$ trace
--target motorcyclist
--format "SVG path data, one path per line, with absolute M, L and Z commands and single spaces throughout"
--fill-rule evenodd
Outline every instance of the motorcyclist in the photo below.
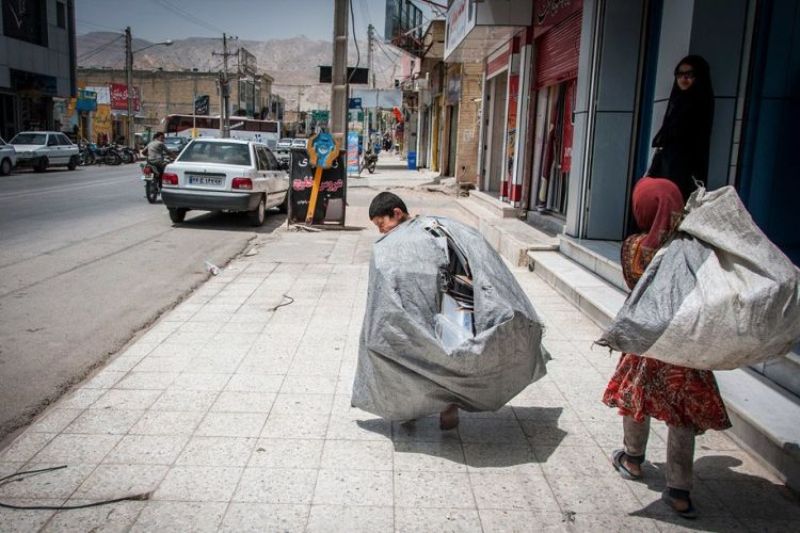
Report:
M 154 136 L 153 140 L 147 145 L 145 149 L 147 162 L 149 164 L 157 170 L 159 179 L 163 173 L 165 167 L 169 162 L 169 155 L 164 140 L 164 132 L 157 132 Z

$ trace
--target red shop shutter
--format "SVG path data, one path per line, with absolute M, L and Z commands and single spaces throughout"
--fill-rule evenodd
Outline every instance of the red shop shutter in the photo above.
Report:
M 578 12 L 568 18 L 536 40 L 536 89 L 578 77 L 577 76 L 580 41 L 581 19 L 581 13 Z

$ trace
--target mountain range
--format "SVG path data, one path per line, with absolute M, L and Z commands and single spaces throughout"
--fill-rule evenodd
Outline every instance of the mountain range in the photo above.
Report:
M 299 90 L 302 86 L 301 110 L 328 108 L 330 103 L 330 84 L 319 84 L 319 65 L 331 65 L 333 48 L 331 41 L 309 39 L 303 36 L 286 39 L 272 39 L 263 41 L 243 40 L 228 40 L 229 52 L 234 52 L 242 46 L 256 57 L 258 71 L 266 73 L 274 78 L 273 92 L 285 98 L 289 109 L 296 109 Z M 189 70 L 195 68 L 201 71 L 218 71 L 222 69 L 222 56 L 212 54 L 222 52 L 222 38 L 189 37 L 185 39 L 175 40 L 171 46 L 154 46 L 136 53 L 134 60 L 135 69 Z M 119 34 L 106 32 L 93 32 L 77 36 L 77 54 L 79 67 L 125 68 L 124 40 Z M 377 87 L 391 87 L 396 76 L 400 76 L 399 58 L 400 52 L 385 45 L 376 45 L 373 59 Z M 367 67 L 367 43 L 358 41 L 358 51 L 351 40 L 348 46 L 349 65 Z M 150 41 L 133 38 L 133 51 L 154 45 Z M 229 58 L 229 71 L 236 72 L 236 55 Z

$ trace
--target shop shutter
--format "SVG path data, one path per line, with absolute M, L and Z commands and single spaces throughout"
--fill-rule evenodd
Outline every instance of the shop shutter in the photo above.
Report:
M 566 19 L 557 26 L 537 39 L 535 48 L 536 58 L 536 89 L 577 77 L 580 42 L 581 18 L 582 13 L 578 12 Z

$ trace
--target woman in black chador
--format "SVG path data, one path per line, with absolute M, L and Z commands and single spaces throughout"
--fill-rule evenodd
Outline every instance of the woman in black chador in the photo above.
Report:
M 656 150 L 647 176 L 666 178 L 678 184 L 685 202 L 696 187 L 695 179 L 705 184 L 708 170 L 710 136 L 713 119 L 714 101 L 709 65 L 701 56 L 689 55 L 680 61 L 674 72 L 675 79 L 662 126 L 654 138 L 652 145 Z

